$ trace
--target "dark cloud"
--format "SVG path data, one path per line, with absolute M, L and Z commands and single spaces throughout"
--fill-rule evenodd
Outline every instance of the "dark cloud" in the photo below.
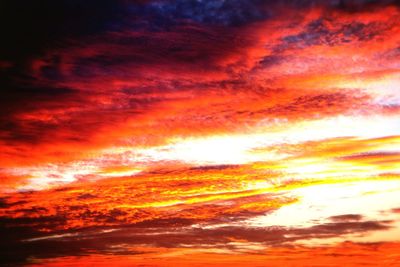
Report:
M 77 199 L 83 199 L 81 200 L 90 199 L 96 198 L 96 195 L 94 195 L 89 193 L 85 193 L 83 194 L 82 194 L 78 196 L 77 195 Z
M 21 114 L 21 112 L 27 113 L 39 109 L 52 109 L 63 108 L 67 105 L 77 104 L 81 103 L 82 96 L 78 94 L 75 90 L 67 88 L 38 87 L 34 87 L 27 85 L 19 85 L 12 82 L 3 81 L 2 96 L 0 99 L 0 136 L 2 140 L 6 140 L 10 142 L 14 141 L 34 143 L 43 136 L 45 132 L 53 127 L 52 123 L 44 123 L 39 121 L 28 123 L 15 117 Z
M 310 237 L 333 237 L 339 235 L 347 234 L 352 233 L 362 233 L 370 231 L 382 230 L 386 230 L 390 228 L 390 224 L 393 221 L 343 221 L 339 222 L 335 222 L 317 225 L 312 227 L 308 229 L 302 229 L 294 232 L 297 234 L 301 234 L 310 235 Z
M 305 48 L 310 46 L 319 45 L 335 46 L 357 41 L 368 41 L 379 35 L 384 27 L 384 25 L 380 25 L 372 22 L 368 24 L 357 22 L 336 26 L 332 29 L 332 22 L 323 18 L 311 22 L 306 26 L 305 30 L 298 34 L 287 36 L 283 38 L 283 44 L 276 48 L 277 51 L 289 48 Z
M 211 165 L 195 167 L 191 167 L 190 170 L 199 170 L 203 171 L 214 170 L 221 170 L 230 169 L 234 169 L 239 167 L 239 165 L 236 165 L 225 164 L 221 165 Z
M 103 31 L 110 27 L 112 21 L 118 20 L 123 10 L 122 1 L 81 1 L 77 0 L 67 1 L 57 1 L 45 0 L 38 2 L 35 1 L 8 0 L 0 2 L 0 27 L 3 37 L 0 46 L 0 59 L 16 60 L 36 56 L 45 50 L 54 46 L 64 45 L 62 40 L 69 38 L 75 38 Z
M 286 58 L 284 56 L 278 55 L 273 55 L 266 56 L 260 61 L 259 62 L 259 66 L 257 67 L 263 68 L 267 68 L 275 66 L 283 62 Z
M 362 215 L 358 214 L 346 214 L 344 215 L 339 215 L 330 217 L 329 219 L 335 222 L 339 222 L 354 221 L 360 221 L 363 217 Z
M 126 255 L 139 252 L 131 249 L 142 244 L 151 244 L 156 247 L 174 248 L 184 246 L 201 246 L 225 248 L 236 250 L 235 244 L 230 244 L 231 240 L 238 240 L 265 245 L 281 246 L 290 244 L 295 241 L 313 238 L 323 238 L 336 237 L 350 233 L 364 233 L 370 231 L 389 229 L 391 221 L 340 221 L 318 225 L 308 228 L 262 227 L 230 226 L 218 227 L 210 229 L 198 227 L 189 227 L 194 221 L 177 218 L 173 219 L 157 219 L 148 222 L 135 224 L 131 226 L 121 225 L 116 229 L 108 227 L 101 227 L 89 228 L 77 231 L 68 231 L 52 233 L 42 237 L 27 233 L 31 228 L 20 228 L 18 236 L 26 238 L 17 242 L 14 235 L 12 242 L 6 241 L 0 243 L 3 261 L 9 263 L 22 263 L 30 257 L 39 258 L 47 258 L 71 255 L 76 256 L 83 255 L 89 252 L 120 254 Z M 17 231 L 10 233 L 17 236 Z M 120 247 L 116 252 L 115 247 Z
M 84 43 L 79 43 L 76 48 L 71 46 L 73 53 L 69 50 L 61 50 L 57 57 L 68 58 L 70 72 L 58 75 L 68 80 L 72 78 L 111 77 L 115 79 L 131 78 L 140 82 L 143 68 L 161 71 L 168 66 L 172 71 L 181 66 L 191 66 L 191 72 L 196 70 L 200 71 L 206 69 L 217 70 L 217 61 L 246 47 L 251 40 L 234 32 L 204 27 L 178 26 L 169 31 L 162 33 L 138 33 L 132 32 L 117 34 L 112 33 L 99 36 L 88 40 Z M 46 65 L 56 70 L 58 65 L 53 62 L 54 55 L 46 60 Z
M 277 104 L 270 108 L 253 111 L 253 114 L 274 114 L 274 116 L 278 117 L 282 116 L 286 118 L 290 118 L 294 117 L 297 119 L 302 116 L 306 116 L 309 118 L 313 116 L 320 116 L 322 115 L 327 116 L 352 110 L 352 107 L 362 105 L 365 96 L 356 91 L 352 95 L 339 92 L 326 93 L 320 94 L 311 94 L 298 97 L 292 100 L 287 103 Z
M 16 66 L 12 70 L 20 72 L 25 70 L 28 59 L 40 56 L 50 49 L 68 46 L 70 40 L 75 40 L 110 31 L 136 31 L 141 29 L 152 30 L 164 30 L 177 25 L 183 25 L 191 21 L 202 24 L 238 25 L 263 19 L 267 16 L 262 8 L 262 1 L 253 0 L 249 1 L 236 0 L 232 1 L 198 1 L 194 0 L 186 1 L 125 1 L 121 0 L 113 1 L 63 1 L 65 0 L 55 2 L 46 0 L 38 2 L 30 1 L 14 1 L 9 0 L 0 2 L 0 27 L 3 37 L 0 46 L 0 61 L 5 62 L 11 61 Z M 43 70 L 48 77 L 56 77 L 60 74 L 55 69 L 47 68 Z
M 199 23 L 206 24 L 211 24 L 231 26 L 238 26 L 259 20 L 266 19 L 269 14 L 263 7 L 266 1 L 254 0 L 235 0 L 231 1 L 219 0 L 202 1 L 196 0 L 179 0 L 177 1 L 155 1 L 144 7 L 146 13 L 153 21 L 157 22 L 161 25 L 170 24 L 171 22 L 182 20 L 188 20 Z
M 178 25 L 182 25 L 191 22 L 208 25 L 238 26 L 265 19 L 280 13 L 286 8 L 296 9 L 301 8 L 307 8 L 317 5 L 323 5 L 329 8 L 339 8 L 345 10 L 362 10 L 377 6 L 383 6 L 397 3 L 397 1 L 371 1 L 366 0 L 360 1 L 353 0 L 343 1 L 305 1 L 301 0 L 293 1 L 283 0 L 279 1 L 243 0 L 234 0 L 230 1 L 220 0 L 201 1 L 197 0 L 185 1 L 181 0 L 173 1 L 162 0 L 152 1 L 125 1 L 121 0 L 113 1 L 63 1 L 65 0 L 55 2 L 46 0 L 38 2 L 14 0 L 1 1 L 0 11 L 2 39 L 0 46 L 0 59 L 14 61 L 24 63 L 20 60 L 39 55 L 49 48 L 66 46 L 69 40 L 109 31 L 120 31 L 144 29 L 149 30 L 165 30 Z M 46 74 L 50 76 L 56 75 L 49 69 Z
M 399 5 L 400 3 L 398 0 L 331 0 L 330 2 L 329 0 L 331 6 L 344 11 L 352 13 L 359 12 L 372 11 L 385 6 L 392 5 Z

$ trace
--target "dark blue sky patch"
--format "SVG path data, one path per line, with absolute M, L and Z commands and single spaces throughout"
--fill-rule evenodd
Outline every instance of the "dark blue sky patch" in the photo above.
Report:
M 237 26 L 256 21 L 265 19 L 270 15 L 262 8 L 263 6 L 262 1 L 256 0 L 232 0 L 228 1 L 224 0 L 212 0 L 208 1 L 200 0 L 179 0 L 177 1 L 156 1 L 148 5 L 148 10 L 156 16 L 165 20 L 188 20 L 199 23 L 206 24 L 213 24 L 229 26 Z

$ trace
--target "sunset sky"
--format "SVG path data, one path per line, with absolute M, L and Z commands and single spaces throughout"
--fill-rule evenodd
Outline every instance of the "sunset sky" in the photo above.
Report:
M 112 0 L 0 0 L 0 266 L 231 266 L 400 266 L 400 2 L 391 0 Z

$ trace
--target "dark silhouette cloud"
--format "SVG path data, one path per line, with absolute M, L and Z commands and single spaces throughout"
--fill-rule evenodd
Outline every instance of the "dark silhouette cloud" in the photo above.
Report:
M 48 258 L 72 255 L 76 256 L 84 255 L 90 251 L 103 254 L 114 253 L 125 255 L 141 253 L 133 248 L 142 244 L 151 244 L 156 247 L 176 248 L 187 246 L 226 248 L 233 250 L 238 249 L 235 244 L 231 244 L 231 240 L 240 240 L 254 244 L 274 246 L 290 245 L 295 241 L 317 238 L 339 237 L 344 234 L 353 233 L 363 234 L 370 231 L 383 230 L 390 228 L 391 221 L 364 221 L 349 219 L 349 215 L 343 215 L 341 219 L 331 223 L 322 224 L 306 228 L 265 227 L 229 226 L 216 227 L 211 229 L 191 226 L 195 221 L 176 218 L 163 220 L 157 219 L 132 225 L 120 225 L 116 229 L 108 227 L 99 227 L 89 228 L 77 231 L 66 231 L 53 233 L 46 236 L 38 236 L 28 232 L 33 228 L 8 228 L 7 240 L 2 240 L 1 245 L 4 262 L 11 263 L 24 263 L 29 257 L 42 258 Z M 122 245 L 120 251 L 114 251 L 115 246 Z

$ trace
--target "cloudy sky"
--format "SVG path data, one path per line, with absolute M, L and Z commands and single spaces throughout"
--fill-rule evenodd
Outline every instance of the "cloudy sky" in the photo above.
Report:
M 5 0 L 0 2 L 0 174 L 0 265 L 11 266 L 341 266 L 397 266 L 400 262 L 400 50 L 400 2 L 365 0 L 123 0 L 108 1 L 50 0 Z

